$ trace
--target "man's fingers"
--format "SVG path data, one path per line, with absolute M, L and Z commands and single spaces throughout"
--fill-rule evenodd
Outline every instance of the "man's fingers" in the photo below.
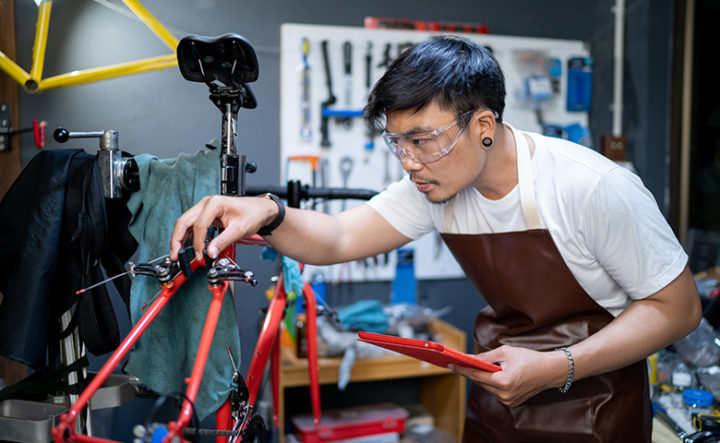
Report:
M 170 241 L 170 256 L 171 260 L 177 260 L 178 251 L 182 248 L 188 236 L 188 230 L 194 223 L 196 219 L 203 202 L 201 201 L 178 218 L 174 226 Z
M 192 226 L 193 236 L 193 248 L 195 252 L 195 258 L 201 261 L 203 257 L 202 253 L 205 248 L 205 243 L 207 235 L 207 232 L 211 225 L 222 216 L 223 210 L 222 205 L 218 203 L 217 198 L 206 198 L 201 202 L 202 206 Z
M 245 214 L 243 203 L 240 199 L 218 196 L 213 196 L 204 198 L 185 213 L 176 221 L 170 243 L 171 250 L 170 255 L 173 260 L 177 259 L 178 250 L 183 247 L 188 234 L 192 233 L 193 241 L 194 257 L 199 261 L 203 259 L 203 250 L 207 249 L 208 255 L 212 258 L 217 257 L 220 252 L 236 240 L 246 235 L 253 227 L 248 225 L 247 221 L 238 216 Z M 213 224 L 223 230 L 220 235 L 213 239 L 206 245 L 208 230 Z
M 232 224 L 228 226 L 207 245 L 207 249 L 208 255 L 212 258 L 216 258 L 219 254 L 222 251 L 234 242 L 242 234 L 238 226 Z

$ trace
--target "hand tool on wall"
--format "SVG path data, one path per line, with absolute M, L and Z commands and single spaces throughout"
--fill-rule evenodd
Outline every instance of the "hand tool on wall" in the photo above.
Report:
M 366 47 L 365 61 L 366 63 L 365 77 L 366 95 L 369 95 L 372 84 L 372 55 L 373 45 L 372 41 L 368 41 Z
M 368 41 L 366 46 L 365 65 L 365 77 L 366 95 L 369 96 L 370 91 L 372 84 L 372 51 L 373 45 L 371 41 Z M 365 129 L 366 141 L 364 147 L 366 155 L 364 159 L 365 164 L 369 162 L 369 157 L 374 149 L 375 130 L 369 122 L 365 122 Z
M 349 110 L 352 109 L 352 97 L 353 93 L 352 80 L 352 43 L 346 40 L 343 44 L 343 60 L 345 85 L 345 98 L 344 103 L 345 109 Z M 351 128 L 353 121 L 351 117 L 340 117 L 336 120 L 347 128 Z
M 328 174 L 329 162 L 327 158 L 322 158 L 320 162 L 319 169 L 320 182 L 320 186 L 324 188 L 328 186 Z M 329 205 L 328 200 L 324 200 L 322 204 L 322 211 L 327 214 L 329 213 Z
M 346 188 L 348 187 L 349 177 L 352 171 L 354 162 L 353 158 L 348 156 L 343 156 L 340 161 L 339 166 L 343 181 L 343 187 Z M 346 200 L 342 200 L 342 211 L 346 210 Z
M 317 186 L 317 172 L 321 157 L 317 155 L 292 155 L 287 157 L 286 164 L 286 180 L 290 179 L 289 169 L 292 162 L 307 162 L 311 169 L 311 178 L 313 187 Z
M 306 162 L 309 164 L 311 171 L 311 183 L 313 187 L 317 187 L 317 173 L 321 158 L 317 155 L 292 155 L 287 157 L 286 164 L 286 181 L 290 180 L 290 169 L 291 163 L 296 162 Z M 315 211 L 316 205 L 314 199 L 311 208 Z
M 387 68 L 393 60 L 391 55 L 392 45 L 391 43 L 386 43 L 383 54 L 383 58 L 379 64 L 376 66 L 379 68 Z
M 329 116 L 323 111 L 328 107 L 335 104 L 337 100 L 333 92 L 329 58 L 328 53 L 328 41 L 324 39 L 321 43 L 321 48 L 324 68 L 326 79 L 326 84 L 328 95 L 327 99 L 321 103 L 321 127 L 320 125 L 321 140 L 320 145 L 323 147 L 329 147 L 331 144 L 329 138 L 329 130 L 328 126 Z
M 13 130 L 10 119 L 10 108 L 8 104 L 0 101 L 0 152 L 4 152 L 10 150 L 10 137 L 22 133 L 29 132 L 33 132 L 35 144 L 38 149 L 43 149 L 45 145 L 45 130 L 48 122 L 35 120 L 34 118 L 32 127 L 24 128 Z
M 307 38 L 302 38 L 302 62 L 299 66 L 299 81 L 301 94 L 300 99 L 300 137 L 301 141 L 308 143 L 312 141 L 311 119 L 310 101 L 311 97 L 311 86 L 310 67 L 308 62 L 309 48 L 309 42 Z

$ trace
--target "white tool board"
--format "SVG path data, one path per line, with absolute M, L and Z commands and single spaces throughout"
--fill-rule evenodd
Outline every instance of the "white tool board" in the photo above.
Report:
M 389 56 L 395 59 L 401 45 L 418 43 L 438 33 L 428 32 L 319 25 L 283 24 L 281 28 L 280 82 L 281 134 L 281 182 L 296 179 L 308 184 L 312 183 L 311 163 L 301 160 L 288 161 L 288 157 L 319 156 L 326 167 L 315 174 L 315 185 L 320 186 L 366 188 L 381 191 L 389 182 L 401 179 L 404 173 L 399 162 L 391 156 L 381 137 L 374 138 L 374 149 L 366 149 L 367 138 L 364 120 L 360 117 L 353 117 L 350 125 L 329 118 L 328 137 L 331 147 L 320 146 L 321 104 L 329 97 L 320 42 L 326 41 L 333 89 L 337 102 L 330 109 L 361 112 L 367 100 L 366 74 L 367 54 L 371 54 L 371 84 L 380 78 L 386 69 L 382 65 L 389 45 Z M 573 57 L 589 56 L 588 47 L 580 41 L 474 34 L 461 34 L 490 48 L 500 64 L 505 76 L 507 92 L 504 119 L 520 129 L 541 132 L 537 109 L 545 122 L 564 126 L 575 122 L 587 129 L 587 112 L 566 112 L 567 60 Z M 462 278 L 464 274 L 450 252 L 434 233 L 410 244 L 414 251 L 415 276 L 420 279 Z M 333 266 L 308 269 L 306 275 L 321 272 L 327 281 L 345 281 L 390 280 L 395 276 L 395 255 L 392 251 L 386 264 L 384 258 Z M 308 41 L 309 88 L 307 114 L 303 114 L 302 83 L 303 39 Z M 534 79 L 547 77 L 553 66 L 555 92 L 545 97 L 528 94 L 528 86 L 542 88 L 547 85 Z M 344 42 L 351 42 L 351 76 L 345 76 L 344 55 Z M 338 201 L 315 207 L 332 213 L 338 213 L 343 207 Z M 340 164 L 352 166 L 345 182 Z M 303 131 L 303 115 L 308 122 L 309 133 Z M 348 208 L 363 202 L 347 201 L 344 206 Z

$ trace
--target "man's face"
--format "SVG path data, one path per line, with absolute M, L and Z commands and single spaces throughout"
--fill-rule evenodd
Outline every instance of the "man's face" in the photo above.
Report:
M 423 163 L 412 159 L 406 154 L 402 161 L 403 169 L 407 172 L 419 191 L 423 193 L 431 203 L 442 203 L 447 201 L 476 179 L 481 166 L 481 156 L 479 147 L 473 148 L 470 142 L 473 122 L 466 128 L 451 151 L 436 161 Z M 411 110 L 395 111 L 388 114 L 386 130 L 392 133 L 411 133 L 429 131 L 445 126 L 457 117 L 454 113 L 448 110 L 441 110 L 433 101 L 417 113 Z

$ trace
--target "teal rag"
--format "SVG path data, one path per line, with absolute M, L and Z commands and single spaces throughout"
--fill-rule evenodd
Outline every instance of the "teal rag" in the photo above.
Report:
M 194 155 L 181 154 L 177 159 L 160 160 L 147 154 L 134 157 L 139 167 L 141 190 L 132 194 L 127 204 L 132 216 L 129 226 L 130 231 L 139 244 L 137 262 L 144 263 L 168 253 L 169 243 L 175 220 L 203 197 L 219 193 L 219 159 L 217 151 L 202 150 Z M 186 391 L 185 377 L 190 377 L 212 295 L 208 288 L 205 267 L 199 269 L 185 282 L 135 344 L 126 367 L 127 372 L 136 376 L 152 390 L 161 394 L 175 396 Z M 239 366 L 240 344 L 235 307 L 229 292 L 224 299 L 220 316 L 202 379 L 201 386 L 194 404 L 197 415 L 202 419 L 214 411 L 224 402 L 232 388 L 232 367 L 226 349 L 227 345 Z M 142 306 L 151 303 L 160 289 L 159 281 L 151 277 L 139 276 L 132 280 L 130 306 L 132 323 L 136 324 L 144 312 Z
M 296 296 L 301 298 L 304 286 L 304 282 L 301 276 L 299 265 L 297 261 L 288 257 L 282 256 L 283 283 L 286 294 L 294 293 Z
M 389 326 L 388 316 L 384 313 L 382 303 L 376 300 L 360 300 L 338 311 L 338 319 L 345 330 L 358 330 L 379 333 L 386 332 Z

